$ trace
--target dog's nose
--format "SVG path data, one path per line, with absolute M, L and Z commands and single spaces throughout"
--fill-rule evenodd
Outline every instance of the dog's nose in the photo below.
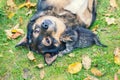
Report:
M 49 24 L 50 26 L 52 22 L 49 20 L 44 20 L 41 26 L 43 29 L 47 30 L 49 28 Z

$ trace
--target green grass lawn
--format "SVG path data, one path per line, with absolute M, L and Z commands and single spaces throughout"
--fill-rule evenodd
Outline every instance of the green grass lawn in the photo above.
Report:
M 120 66 L 114 63 L 114 56 L 113 54 L 116 47 L 120 47 L 120 8 L 116 10 L 111 11 L 109 8 L 110 7 L 109 0 L 98 0 L 97 13 L 97 19 L 91 29 L 95 27 L 96 26 L 98 26 L 97 35 L 99 36 L 102 43 L 107 45 L 109 47 L 105 48 L 101 47 L 95 45 L 91 47 L 82 49 L 77 49 L 72 52 L 74 55 L 75 53 L 75 57 L 72 57 L 72 58 L 67 55 L 57 58 L 57 60 L 50 66 L 46 66 L 42 69 L 40 69 L 36 68 L 36 65 L 40 63 L 41 63 L 45 64 L 42 56 L 38 54 L 34 54 L 36 58 L 36 62 L 34 62 L 30 61 L 27 57 L 29 50 L 23 47 L 15 48 L 15 46 L 19 41 L 22 37 L 17 38 L 19 39 L 9 40 L 6 36 L 4 30 L 9 29 L 19 23 L 19 18 L 21 17 L 23 18 L 23 22 L 21 26 L 20 24 L 20 28 L 22 28 L 26 33 L 26 26 L 31 16 L 34 14 L 35 10 L 35 8 L 30 8 L 33 12 L 33 14 L 32 14 L 28 16 L 24 15 L 30 10 L 27 8 L 22 8 L 16 11 L 16 12 L 15 16 L 10 19 L 7 18 L 6 15 L 2 15 L 7 11 L 6 2 L 6 0 L 1 0 L 0 3 L 0 80 L 24 80 L 23 75 L 24 71 L 22 70 L 27 69 L 29 73 L 27 80 L 40 80 L 40 71 L 44 69 L 45 71 L 45 75 L 44 80 L 82 80 L 87 77 L 88 74 L 93 76 L 93 75 L 90 70 L 85 70 L 83 67 L 81 71 L 74 75 L 67 72 L 68 65 L 75 62 L 81 62 L 82 55 L 84 54 L 88 54 L 92 60 L 92 64 L 91 69 L 92 67 L 96 67 L 105 74 L 104 75 L 100 77 L 96 77 L 100 80 L 112 80 L 114 79 L 114 75 L 120 68 Z M 114 17 L 116 20 L 116 24 L 114 25 L 107 25 L 106 21 L 105 20 L 105 14 L 111 14 L 110 18 L 111 17 Z M 23 4 L 24 0 L 14 0 L 17 5 Z M 118 5 L 120 5 L 120 1 L 118 0 Z M 35 2 L 38 0 L 33 0 L 31 1 Z M 120 73 L 118 76 L 120 80 Z

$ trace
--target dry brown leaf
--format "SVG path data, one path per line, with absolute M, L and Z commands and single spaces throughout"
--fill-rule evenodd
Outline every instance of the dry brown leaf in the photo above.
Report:
M 43 79 L 44 79 L 45 75 L 45 71 L 43 70 L 41 70 L 40 73 L 40 78 Z
M 29 53 L 27 55 L 28 59 L 32 61 L 36 61 L 36 57 L 35 59 L 33 52 L 29 51 Z
M 23 71 L 23 77 L 25 80 L 29 78 L 27 77 L 30 77 L 30 70 L 28 68 L 24 68 Z
M 6 30 L 5 31 L 8 39 L 15 39 L 24 34 L 24 31 L 21 29 L 19 29 L 19 24 L 15 25 L 12 29 Z
M 99 76 L 99 77 L 103 75 L 101 71 L 96 68 L 92 68 L 91 71 L 91 73 L 95 75 L 95 76 Z
M 119 66 L 120 64 L 120 48 L 116 48 L 114 51 L 114 63 L 118 64 Z
M 42 68 L 44 67 L 44 64 L 41 64 L 41 63 L 36 66 L 41 69 Z
M 91 58 L 87 55 L 83 55 L 82 58 L 82 63 L 84 68 L 88 70 L 91 66 Z
M 116 8 L 118 8 L 118 6 L 116 2 L 116 0 L 110 0 L 110 3 L 111 7 Z
M 99 80 L 99 79 L 93 76 L 88 75 L 88 77 L 83 80 Z
M 116 74 L 114 74 L 114 80 L 118 80 L 118 75 Z
M 117 24 L 115 22 L 115 18 L 111 18 L 107 17 L 105 18 L 108 25 L 115 24 Z
M 71 53 L 68 55 L 68 56 L 72 58 L 73 57 L 75 57 L 75 54 Z
M 13 0 L 7 0 L 7 6 L 12 7 L 12 8 L 16 7 L 16 6 Z
M 82 68 L 82 64 L 80 62 L 76 62 L 71 64 L 68 66 L 68 72 L 72 74 L 78 73 Z

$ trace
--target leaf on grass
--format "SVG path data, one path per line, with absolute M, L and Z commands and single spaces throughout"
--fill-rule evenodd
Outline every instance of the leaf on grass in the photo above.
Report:
M 115 22 L 115 18 L 111 18 L 107 17 L 105 18 L 108 25 L 115 24 L 117 24 Z
M 80 62 L 76 62 L 71 64 L 68 66 L 68 72 L 72 74 L 78 73 L 82 68 L 82 64 Z
M 73 57 L 75 57 L 75 54 L 71 53 L 68 55 L 68 56 L 72 58 Z
M 114 63 L 117 63 L 115 64 L 120 65 L 120 48 L 116 48 L 114 51 Z
M 7 0 L 7 6 L 12 7 L 12 8 L 16 7 L 16 6 L 13 0 Z
M 24 68 L 23 71 L 23 77 L 24 79 L 28 79 L 30 76 L 30 70 L 28 68 Z
M 93 76 L 89 75 L 88 74 L 87 78 L 83 79 L 86 80 L 99 80 L 99 79 Z
M 88 70 L 91 66 L 91 58 L 87 55 L 83 55 L 82 58 L 82 63 L 84 68 Z
M 116 74 L 114 74 L 114 80 L 118 80 L 118 75 Z
M 7 30 L 5 30 L 6 34 L 8 39 L 15 39 L 24 34 L 24 31 L 21 29 L 19 29 L 19 24 L 16 25 L 16 26 L 11 29 Z
M 32 15 L 32 10 L 30 10 L 30 11 L 26 13 L 26 16 L 30 15 L 31 13 Z
M 111 7 L 116 8 L 118 8 L 118 6 L 116 2 L 116 0 L 110 0 L 110 3 Z
M 44 64 L 41 64 L 41 63 L 36 66 L 41 69 L 42 68 L 44 67 Z
M 11 13 L 8 13 L 7 17 L 10 19 L 16 14 L 13 12 L 9 12 Z
M 98 25 L 96 25 L 92 30 L 93 33 L 97 33 Z
M 95 75 L 95 76 L 99 76 L 99 77 L 103 75 L 101 71 L 96 68 L 92 68 L 91 71 L 91 73 Z
M 25 7 L 29 8 L 37 6 L 36 5 L 36 3 L 35 3 L 28 2 L 24 3 L 19 6 L 18 5 L 18 9 Z
M 43 70 L 41 70 L 40 73 L 40 78 L 43 79 L 44 79 L 45 75 L 45 71 Z
M 27 55 L 28 59 L 32 61 L 36 61 L 36 58 L 35 58 L 33 53 L 30 51 L 29 52 Z

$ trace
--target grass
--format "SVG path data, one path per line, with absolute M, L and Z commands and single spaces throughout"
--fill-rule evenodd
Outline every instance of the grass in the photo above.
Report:
M 81 62 L 81 56 L 84 54 L 88 54 L 92 59 L 92 67 L 95 67 L 97 64 L 97 68 L 103 72 L 104 73 L 106 73 L 102 76 L 100 77 L 96 77 L 100 80 L 112 80 L 114 79 L 114 75 L 120 68 L 117 64 L 114 63 L 114 58 L 113 54 L 116 47 L 120 47 L 120 10 L 116 10 L 111 12 L 108 8 L 110 7 L 109 0 L 98 0 L 97 13 L 97 19 L 91 29 L 98 25 L 99 26 L 98 31 L 98 35 L 100 38 L 102 43 L 103 43 L 109 46 L 106 48 L 95 46 L 94 46 L 87 48 L 81 49 L 77 49 L 73 51 L 73 54 L 75 54 L 75 57 L 72 58 L 67 55 L 64 56 L 59 58 L 54 62 L 52 66 L 47 66 L 43 68 L 45 71 L 45 75 L 44 80 L 84 80 L 82 79 L 86 78 L 87 74 L 94 75 L 92 74 L 91 73 L 89 68 L 89 70 L 85 70 L 84 68 L 78 73 L 74 75 L 71 75 L 71 74 L 67 72 L 68 65 L 75 62 Z M 6 5 L 6 0 L 2 0 L 1 2 L 0 0 L 0 80 L 24 80 L 23 77 L 23 70 L 27 68 L 28 70 L 29 68 L 29 73 L 30 75 L 27 80 L 40 80 L 40 73 L 41 69 L 36 68 L 35 66 L 40 63 L 44 63 L 44 60 L 42 56 L 38 54 L 34 54 L 36 58 L 37 61 L 35 62 L 28 61 L 27 54 L 30 51 L 27 49 L 22 47 L 18 48 L 15 48 L 15 46 L 19 41 L 22 37 L 19 38 L 14 40 L 8 40 L 6 36 L 4 30 L 9 29 L 19 23 L 19 17 L 22 17 L 24 21 L 23 20 L 24 23 L 20 26 L 26 33 L 26 26 L 30 18 L 33 14 L 32 14 L 28 16 L 24 15 L 28 12 L 28 8 L 24 8 L 17 10 L 15 15 L 12 19 L 8 19 L 5 14 L 7 8 Z M 111 17 L 113 17 L 117 19 L 116 23 L 118 24 L 114 25 L 107 25 L 104 14 L 108 14 L 107 13 L 111 14 Z M 24 2 L 24 0 L 14 0 L 16 3 L 18 5 Z M 33 13 L 35 12 L 35 8 L 33 8 Z M 120 80 L 120 75 L 118 75 L 118 76 Z M 33 0 L 31 1 L 36 2 L 36 1 Z M 116 1 L 120 2 L 119 0 Z M 120 3 L 118 3 L 119 4 L 120 6 Z M 104 31 L 101 30 L 106 30 Z

